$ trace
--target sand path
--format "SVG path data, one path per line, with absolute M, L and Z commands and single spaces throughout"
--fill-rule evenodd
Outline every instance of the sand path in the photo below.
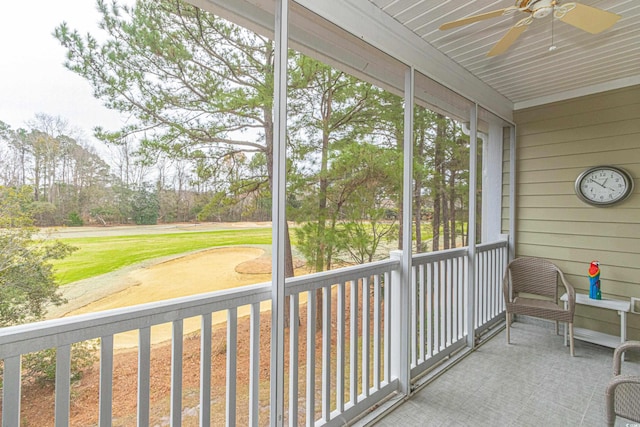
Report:
M 188 255 L 135 267 L 112 274 L 63 287 L 63 293 L 70 303 L 50 311 L 50 317 L 62 317 L 123 307 L 253 284 L 271 281 L 270 268 L 264 268 L 265 264 L 269 267 L 270 258 L 263 249 L 255 247 L 225 247 L 206 250 Z M 137 347 L 138 337 L 137 330 L 116 335 L 114 339 L 115 348 Z M 152 343 L 157 343 L 171 339 L 171 323 L 152 327 L 151 332 Z M 200 329 L 200 318 L 185 319 L 184 326 L 185 335 Z M 226 312 L 214 313 L 214 323 L 226 321 Z M 248 314 L 249 307 L 238 311 L 239 317 Z M 238 273 L 238 270 L 261 272 L 257 274 Z M 246 268 L 247 262 L 256 268 Z M 269 309 L 268 304 L 263 304 L 262 309 Z M 245 268 L 237 268 L 243 264 Z

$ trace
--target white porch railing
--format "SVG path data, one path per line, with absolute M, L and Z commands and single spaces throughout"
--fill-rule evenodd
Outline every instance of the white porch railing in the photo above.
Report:
M 502 283 L 503 277 L 508 261 L 508 248 L 507 241 L 496 242 L 483 244 L 476 246 L 475 291 L 475 318 L 474 323 L 477 334 L 490 327 L 497 321 L 502 320 L 504 316 L 505 305 L 502 290 Z
M 184 321 L 197 316 L 200 322 L 200 363 L 199 400 L 195 406 L 200 425 L 268 425 L 269 397 L 259 391 L 268 389 L 268 376 L 260 375 L 260 361 L 269 361 L 269 354 L 261 354 L 261 343 L 269 340 L 268 334 L 260 334 L 261 323 L 260 308 L 267 309 L 272 285 L 266 283 L 231 290 L 0 329 L 0 357 L 4 362 L 2 405 L 2 426 L 21 426 L 20 412 L 22 379 L 21 355 L 54 347 L 57 353 L 55 389 L 55 412 L 50 415 L 56 425 L 70 425 L 72 396 L 70 382 L 71 348 L 72 343 L 100 339 L 100 382 L 97 420 L 100 426 L 110 426 L 114 421 L 112 406 L 114 398 L 114 334 L 138 330 L 137 424 L 143 426 L 158 423 L 151 414 L 150 387 L 154 380 L 151 370 L 151 327 L 169 322 L 172 326 L 170 404 L 166 415 L 172 426 L 180 426 L 185 415 L 183 377 Z M 400 260 L 389 260 L 294 278 L 287 281 L 286 295 L 290 297 L 291 321 L 286 336 L 289 344 L 285 365 L 288 375 L 287 423 L 291 425 L 345 425 L 397 390 L 397 380 L 391 376 L 390 364 L 397 353 L 390 345 L 390 333 L 399 333 L 390 322 L 390 288 L 402 285 L 392 281 L 392 271 L 399 271 Z M 465 345 L 465 296 L 467 283 L 466 248 L 414 256 L 411 285 L 411 377 L 417 375 L 455 349 Z M 476 327 L 485 326 L 503 311 L 498 277 L 503 269 L 506 258 L 506 242 L 477 246 Z M 224 390 L 211 389 L 212 349 L 226 348 L 226 386 Z M 239 323 L 249 320 L 249 367 L 238 366 Z M 218 313 L 226 316 L 226 342 L 213 342 L 212 333 Z M 248 369 L 247 384 L 239 384 L 237 372 Z M 321 295 L 321 324 L 316 323 L 318 291 Z M 224 413 L 214 405 L 224 401 Z
M 416 255 L 413 259 L 411 289 L 410 293 L 411 307 L 411 378 L 415 377 L 425 370 L 429 368 L 456 349 L 465 345 L 464 337 L 466 336 L 465 317 L 465 302 L 468 248 L 455 249 Z
M 419 254 L 413 257 L 410 295 L 411 307 L 411 353 L 411 379 L 415 378 L 456 351 L 465 346 L 468 326 L 467 317 L 468 247 L 429 253 Z M 474 333 L 479 333 L 503 317 L 504 305 L 501 289 L 502 275 L 506 267 L 507 257 L 507 240 L 476 246 L 475 289 L 474 294 L 475 308 Z

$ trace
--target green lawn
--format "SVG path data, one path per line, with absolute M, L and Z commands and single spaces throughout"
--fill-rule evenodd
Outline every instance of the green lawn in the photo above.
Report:
M 271 228 L 256 228 L 254 229 L 230 230 L 177 234 L 168 234 L 104 237 L 79 238 L 59 239 L 62 241 L 78 248 L 78 250 L 66 258 L 54 263 L 54 270 L 56 278 L 61 285 L 114 271 L 124 267 L 150 259 L 214 247 L 247 244 L 271 244 Z

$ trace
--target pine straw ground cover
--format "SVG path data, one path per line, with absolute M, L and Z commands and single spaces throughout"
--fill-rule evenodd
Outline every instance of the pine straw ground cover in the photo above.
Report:
M 136 426 L 138 353 L 136 349 L 116 352 L 114 356 L 113 401 L 113 426 Z M 171 370 L 171 344 L 167 342 L 153 346 L 151 353 L 150 426 L 169 426 Z M 184 426 L 197 426 L 199 421 L 200 334 L 196 333 L 184 338 L 183 363 L 183 384 L 182 417 Z M 83 378 L 71 387 L 71 426 L 94 426 L 98 425 L 99 389 L 99 369 L 97 361 L 93 367 L 85 372 Z M 215 325 L 212 332 L 211 425 L 225 426 L 226 358 L 226 325 Z M 22 390 L 22 404 L 21 408 L 22 426 L 54 426 L 54 386 L 34 383 L 24 383 Z M 248 425 L 249 391 L 249 317 L 238 318 L 237 373 L 237 425 Z M 269 425 L 269 411 L 270 335 L 271 313 L 266 311 L 261 313 L 260 328 L 260 406 L 259 425 Z M 306 373 L 306 304 L 300 305 L 299 347 L 299 405 L 298 418 L 299 424 L 304 424 L 305 417 Z M 316 419 L 320 415 L 321 393 L 320 395 L 322 332 L 316 333 Z M 335 402 L 335 384 L 336 312 L 332 316 L 332 354 L 331 358 L 332 382 L 332 410 Z M 345 334 L 348 360 L 349 342 L 349 303 L 347 297 Z M 288 329 L 285 334 L 285 371 L 288 371 Z M 347 362 L 345 381 L 348 395 L 349 374 Z M 345 295 L 349 295 L 348 284 Z M 360 348 L 358 357 L 361 361 Z

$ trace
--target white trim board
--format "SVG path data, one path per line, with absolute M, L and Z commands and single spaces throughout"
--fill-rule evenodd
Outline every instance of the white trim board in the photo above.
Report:
M 518 102 L 514 104 L 514 110 L 518 110 L 566 100 L 608 91 L 636 85 L 640 84 L 640 75 L 629 77 L 580 88 L 532 99 L 525 101 Z

